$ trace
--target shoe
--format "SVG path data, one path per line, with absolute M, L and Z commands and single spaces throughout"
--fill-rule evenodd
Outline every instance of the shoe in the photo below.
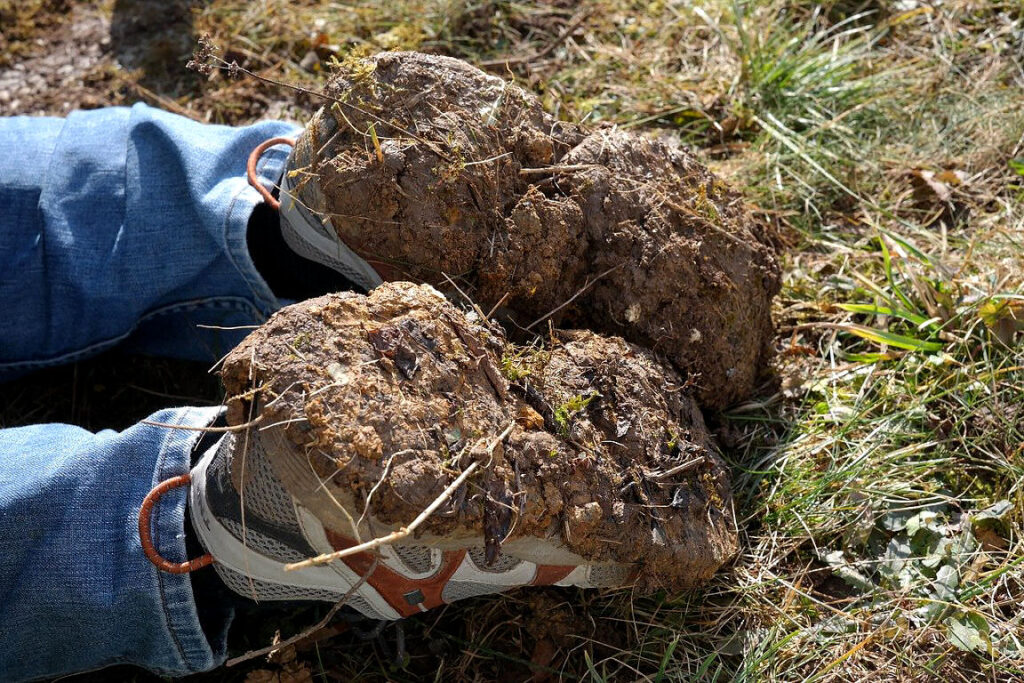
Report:
M 516 587 L 552 585 L 594 587 L 624 585 L 632 576 L 630 566 L 615 563 L 591 564 L 558 544 L 556 539 L 538 539 L 504 548 L 489 563 L 484 538 L 438 539 L 423 538 L 379 548 L 378 553 L 361 552 L 330 563 L 287 572 L 286 565 L 353 546 L 358 542 L 344 531 L 330 529 L 286 491 L 270 463 L 269 451 L 296 448 L 276 430 L 259 431 L 254 428 L 243 434 L 227 434 L 202 456 L 192 471 L 189 503 L 192 522 L 200 542 L 214 558 L 213 566 L 225 584 L 236 593 L 258 601 L 305 600 L 341 601 L 351 590 L 346 605 L 373 619 L 395 620 L 465 598 L 506 591 Z M 274 455 L 278 461 L 301 459 L 297 452 Z M 359 516 L 359 510 L 347 510 L 348 515 Z
M 386 283 L 365 296 L 349 292 L 311 299 L 282 309 L 225 357 L 221 375 L 228 395 L 226 421 L 234 428 L 200 458 L 191 476 L 190 513 L 198 538 L 228 587 L 259 600 L 343 599 L 367 616 L 393 620 L 471 596 L 502 592 L 518 586 L 633 586 L 639 591 L 684 589 L 705 582 L 737 549 L 727 471 L 681 377 L 648 352 L 620 340 L 582 331 L 553 333 L 550 349 L 506 345 L 498 329 L 454 305 L 428 285 Z M 370 541 L 374 543 L 344 557 L 333 554 Z
M 384 282 L 374 267 L 349 248 L 338 236 L 330 222 L 329 215 L 320 208 L 321 219 L 303 202 L 312 199 L 318 207 L 327 206 L 316 183 L 303 183 L 303 200 L 297 187 L 295 178 L 310 162 L 309 144 L 305 132 L 298 142 L 285 138 L 273 138 L 255 147 L 248 161 L 248 180 L 270 206 L 279 211 L 281 233 L 288 247 L 300 256 L 330 268 L 367 292 Z M 293 150 L 286 163 L 286 170 L 280 182 L 280 199 L 261 184 L 255 172 L 260 156 L 270 147 L 281 144 L 292 146 Z
M 281 182 L 283 200 L 280 207 L 281 231 L 288 246 L 299 255 L 334 269 L 367 292 L 383 283 L 383 279 L 373 267 L 341 241 L 328 218 L 321 219 L 315 216 L 298 197 L 294 180 L 286 171 Z M 309 193 L 318 191 L 315 184 L 311 183 Z M 297 162 L 290 157 L 288 167 L 290 168 Z

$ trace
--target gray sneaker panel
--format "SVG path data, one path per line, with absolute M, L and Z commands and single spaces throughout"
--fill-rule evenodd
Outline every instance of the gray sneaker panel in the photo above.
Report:
M 487 565 L 485 548 L 479 547 L 469 549 L 468 554 L 472 561 L 480 571 L 494 573 L 503 573 L 511 570 L 521 564 L 522 560 L 500 552 L 494 564 L 490 566 Z
M 442 591 L 442 600 L 447 603 L 478 596 L 502 593 L 514 587 L 512 586 L 496 586 L 496 585 L 462 581 L 449 581 L 444 587 Z
M 237 539 L 259 544 L 258 538 L 274 539 L 273 543 L 267 542 L 260 545 L 279 556 L 296 556 L 301 559 L 318 555 L 303 536 L 291 498 L 274 475 L 261 446 L 262 439 L 251 439 L 245 453 L 245 477 L 244 498 L 235 488 L 230 471 L 237 456 L 238 444 L 236 435 L 228 434 L 222 439 L 206 471 L 206 502 L 211 512 Z M 242 539 L 241 528 L 243 506 L 245 513 L 245 526 L 249 536 Z
M 247 513 L 254 513 L 265 520 L 295 533 L 301 533 L 301 529 L 297 521 L 291 497 L 276 477 L 264 451 L 263 439 L 250 439 L 245 461 L 246 477 L 246 485 L 241 497 Z
M 329 222 L 326 224 L 311 212 L 302 202 L 300 194 L 296 192 L 287 171 L 281 181 L 282 191 L 280 211 L 282 235 L 290 248 L 301 256 L 331 268 L 368 291 L 383 283 L 382 278 L 368 263 L 354 252 L 338 238 Z M 319 189 L 308 189 L 304 192 L 317 191 Z M 315 182 L 310 184 L 315 188 Z
M 221 565 L 214 564 L 217 573 L 228 588 L 241 595 L 260 601 L 319 601 L 336 603 L 344 597 L 345 593 L 280 585 L 248 578 Z M 353 595 L 348 598 L 345 605 L 372 619 L 383 620 L 387 618 L 382 616 L 363 598 Z
M 308 558 L 287 545 L 247 526 L 243 535 L 242 525 L 234 520 L 224 518 L 221 522 L 235 537 L 244 543 L 253 551 L 282 563 L 291 563 L 301 561 Z
M 432 567 L 432 561 L 430 548 L 424 546 L 396 545 L 391 547 L 403 564 L 412 572 L 418 574 L 423 574 L 429 571 Z

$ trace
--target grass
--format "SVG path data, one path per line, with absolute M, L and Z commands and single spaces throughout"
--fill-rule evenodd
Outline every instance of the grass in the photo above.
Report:
M 426 670 L 442 678 L 528 677 L 539 661 L 569 679 L 610 680 L 1018 680 L 1024 676 L 1024 491 L 1024 350 L 1020 332 L 1024 322 L 1024 130 L 1022 42 L 1024 10 L 1019 2 L 809 2 L 797 0 L 678 2 L 606 0 L 583 4 L 447 0 L 349 3 L 222 0 L 194 9 L 193 31 L 211 33 L 227 56 L 264 75 L 311 87 L 322 82 L 330 61 L 387 49 L 423 49 L 467 58 L 532 88 L 563 118 L 607 122 L 677 138 L 695 147 L 728 182 L 741 187 L 784 249 L 784 289 L 777 302 L 779 384 L 714 420 L 732 468 L 742 548 L 736 560 L 703 591 L 677 596 L 552 590 L 467 602 L 404 624 L 407 662 L 394 664 L 394 626 L 377 642 L 345 641 L 303 654 L 316 676 L 413 679 Z M 249 82 L 182 76 L 161 95 L 189 114 L 239 124 L 268 110 L 303 118 L 314 103 Z M 507 374 L 522 371 L 516 359 L 508 359 Z

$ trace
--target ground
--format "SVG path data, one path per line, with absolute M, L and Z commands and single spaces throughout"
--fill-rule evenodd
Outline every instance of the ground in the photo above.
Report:
M 550 114 L 566 123 L 605 123 L 686 144 L 744 197 L 785 248 L 775 319 L 776 383 L 762 385 L 756 397 L 705 416 L 731 467 L 740 536 L 738 557 L 701 590 L 651 596 L 554 589 L 471 601 L 389 628 L 367 641 L 348 632 L 302 647 L 292 663 L 251 663 L 253 680 L 305 671 L 323 679 L 436 677 L 522 680 L 547 675 L 591 679 L 716 680 L 1015 680 L 1024 675 L 1024 637 L 1018 605 L 1024 595 L 1022 452 L 1021 232 L 1024 227 L 1024 114 L 1020 105 L 1024 24 L 1020 2 L 1006 0 L 677 2 L 379 2 L 181 2 L 39 0 L 0 4 L 0 113 L 59 114 L 79 108 L 144 101 L 205 121 L 242 123 L 270 115 L 304 121 L 318 105 L 315 97 L 219 72 L 203 77 L 183 69 L 198 35 L 208 32 L 224 58 L 264 76 L 317 90 L 338 62 L 397 48 L 459 56 L 537 94 Z M 5 386 L 0 425 L 67 419 L 92 428 L 121 427 L 169 402 L 218 402 L 217 382 L 203 368 L 108 356 Z M 316 619 L 313 609 L 267 616 L 238 633 L 237 652 L 260 646 L 278 629 L 286 636 Z M 245 666 L 209 673 L 209 680 L 241 680 Z

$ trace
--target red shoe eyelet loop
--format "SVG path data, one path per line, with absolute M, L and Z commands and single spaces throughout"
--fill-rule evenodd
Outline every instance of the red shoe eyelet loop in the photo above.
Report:
M 266 203 L 276 210 L 280 209 L 280 201 L 272 195 L 272 193 L 266 189 L 258 179 L 256 171 L 257 163 L 264 152 L 271 147 L 282 144 L 294 147 L 295 141 L 289 138 L 281 137 L 276 137 L 265 141 L 253 149 L 248 159 L 247 166 L 247 178 L 250 185 L 255 188 L 263 198 Z
M 173 489 L 189 485 L 191 481 L 191 474 L 183 474 L 163 481 L 158 484 L 146 495 L 141 506 L 139 514 L 139 532 L 142 549 L 146 556 L 159 570 L 173 574 L 185 574 L 205 567 L 213 563 L 213 557 L 208 553 L 192 560 L 180 563 L 174 563 L 167 560 L 159 554 L 152 541 L 150 524 L 153 508 L 164 493 Z

